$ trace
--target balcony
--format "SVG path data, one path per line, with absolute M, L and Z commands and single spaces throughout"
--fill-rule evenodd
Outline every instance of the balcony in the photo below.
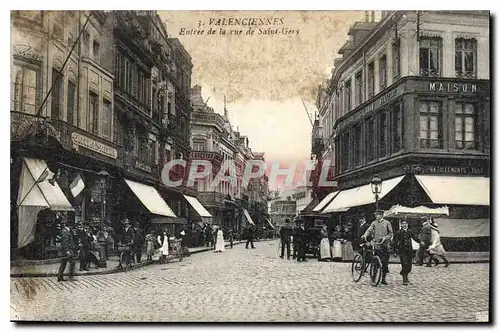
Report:
M 222 116 L 220 114 L 216 113 L 212 113 L 196 111 L 191 112 L 191 123 L 194 124 L 202 124 L 216 126 L 220 127 L 221 131 L 224 127 L 224 120 Z
M 200 151 L 191 151 L 190 158 L 191 162 L 193 160 L 203 160 L 214 161 L 215 163 L 222 164 L 223 158 L 223 157 L 220 153 L 216 152 Z
M 198 195 L 198 199 L 203 206 L 220 206 L 224 205 L 224 202 L 225 198 L 224 194 L 216 192 L 199 192 Z
M 129 172 L 133 174 L 144 176 L 156 176 L 158 172 L 158 166 L 153 162 L 149 156 L 141 155 L 136 155 L 130 152 L 124 152 L 123 156 L 123 160 L 124 168 Z

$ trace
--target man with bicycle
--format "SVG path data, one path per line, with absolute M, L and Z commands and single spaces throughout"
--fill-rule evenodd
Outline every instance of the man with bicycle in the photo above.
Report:
M 383 218 L 383 210 L 376 210 L 374 214 L 376 219 L 371 224 L 362 237 L 362 240 L 366 240 L 370 235 L 376 243 L 381 243 L 375 248 L 375 254 L 378 255 L 382 264 L 382 284 L 387 285 L 386 276 L 388 272 L 388 267 L 390 252 L 389 244 L 392 238 L 393 234 L 392 227 L 390 222 Z
M 132 255 L 132 251 L 134 240 L 134 232 L 128 219 L 126 218 L 125 218 L 122 223 L 124 227 L 124 228 L 121 241 L 121 245 L 123 246 L 127 246 L 128 248 L 129 249 L 124 252 L 124 261 L 127 262 L 131 259 L 133 259 Z M 120 260 L 118 268 L 123 268 L 122 263 Z

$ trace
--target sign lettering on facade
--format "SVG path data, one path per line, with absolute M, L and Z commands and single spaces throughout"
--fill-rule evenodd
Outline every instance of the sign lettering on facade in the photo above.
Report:
M 483 168 L 481 167 L 471 167 L 467 166 L 463 167 L 445 166 L 427 166 L 424 170 L 425 173 L 446 174 L 467 175 L 482 175 L 483 173 Z
M 146 172 L 151 172 L 152 170 L 151 166 L 149 166 L 139 162 L 140 161 L 135 161 L 135 167 Z
M 74 131 L 71 136 L 73 143 L 77 145 L 96 152 L 111 158 L 116 159 L 118 154 L 117 150 L 114 148 L 106 145 Z
M 454 92 L 459 93 L 457 92 L 470 93 L 476 93 L 477 91 L 477 86 L 476 84 L 468 83 L 445 83 L 433 82 L 429 82 L 429 91 L 436 92 Z

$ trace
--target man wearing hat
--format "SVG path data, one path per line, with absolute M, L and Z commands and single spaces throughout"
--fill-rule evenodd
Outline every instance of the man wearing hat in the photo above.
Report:
M 285 248 L 286 246 L 287 254 L 287 259 L 290 259 L 291 253 L 290 247 L 291 243 L 292 229 L 290 225 L 290 221 L 291 220 L 287 219 L 285 221 L 285 225 L 280 229 L 281 249 L 281 253 L 280 258 L 283 259 L 284 257 Z
M 122 235 L 121 244 L 125 246 L 128 246 L 131 250 L 133 246 L 134 236 L 134 232 L 131 226 L 131 224 L 127 217 L 125 218 L 122 223 L 124 227 L 124 229 Z M 121 267 L 121 261 L 119 267 L 120 269 Z M 129 252 L 126 254 L 130 254 L 130 250 Z
M 367 223 L 365 215 L 360 215 L 359 217 L 359 221 L 357 237 L 357 243 L 356 243 L 358 250 L 360 247 L 360 245 L 362 242 L 361 238 L 365 233 L 368 228 L 369 228 L 370 224 L 368 223 Z
M 73 234 L 67 225 L 64 219 L 61 222 L 61 246 L 63 255 L 61 259 L 61 263 L 58 272 L 57 281 L 63 281 L 63 275 L 66 268 L 68 261 L 69 263 L 69 279 L 72 280 L 75 269 L 75 262 L 74 260 L 76 255 L 77 249 L 74 238 Z
M 383 211 L 378 209 L 374 213 L 376 220 L 371 223 L 371 224 L 364 234 L 362 238 L 364 240 L 370 236 L 373 238 L 376 243 L 381 243 L 376 249 L 376 253 L 379 257 L 381 261 L 382 265 L 382 284 L 387 285 L 386 276 L 388 272 L 389 254 L 389 244 L 392 239 L 393 233 L 392 227 L 390 222 L 383 218 Z

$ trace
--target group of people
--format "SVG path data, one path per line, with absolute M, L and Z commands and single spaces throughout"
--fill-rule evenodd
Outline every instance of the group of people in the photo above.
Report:
M 280 230 L 281 247 L 281 251 L 280 258 L 284 259 L 285 250 L 286 248 L 287 259 L 294 258 L 292 259 L 297 259 L 298 262 L 306 262 L 306 251 L 307 233 L 304 226 L 304 223 L 301 221 L 298 222 L 298 227 L 294 228 L 290 225 L 290 220 L 286 218 L 285 224 Z M 291 253 L 291 248 L 293 245 L 293 256 Z

